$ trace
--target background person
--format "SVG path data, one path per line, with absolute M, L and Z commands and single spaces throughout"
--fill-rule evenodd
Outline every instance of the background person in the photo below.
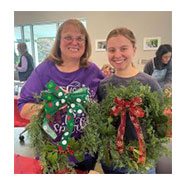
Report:
M 102 70 L 103 73 L 105 77 L 107 77 L 111 76 L 114 72 L 114 68 L 111 68 L 113 67 L 109 64 L 104 64 L 101 70 Z
M 33 59 L 31 55 L 29 54 L 26 43 L 20 43 L 17 45 L 17 49 L 20 55 L 20 61 L 18 65 L 15 64 L 15 68 L 18 72 L 19 80 L 22 81 L 26 81 L 29 77 L 31 74 L 34 68 Z
M 155 57 L 146 64 L 144 68 L 144 72 L 150 75 L 152 75 L 153 78 L 157 80 L 160 85 L 163 89 L 169 87 L 171 87 L 172 83 L 172 49 L 171 45 L 167 44 L 163 44 L 165 45 L 160 45 L 160 46 L 156 52 L 156 57 Z

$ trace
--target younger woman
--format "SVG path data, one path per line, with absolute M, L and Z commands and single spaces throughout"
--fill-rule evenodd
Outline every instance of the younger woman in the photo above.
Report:
M 108 36 L 106 41 L 107 43 L 107 49 L 108 59 L 110 63 L 115 69 L 115 74 L 110 77 L 106 78 L 100 82 L 99 89 L 99 97 L 101 101 L 106 96 L 106 92 L 105 91 L 106 85 L 111 84 L 117 87 L 121 85 L 128 87 L 128 81 L 132 81 L 136 79 L 141 83 L 144 85 L 149 85 L 151 88 L 151 92 L 155 91 L 160 90 L 160 86 L 158 84 L 152 77 L 145 73 L 141 72 L 140 72 L 134 67 L 133 63 L 133 59 L 135 55 L 137 49 L 136 44 L 136 40 L 134 35 L 133 32 L 126 28 L 119 28 L 111 31 Z M 125 136 L 124 136 L 126 140 L 137 140 L 136 132 L 133 125 L 132 124 L 130 118 L 127 116 L 125 132 Z M 114 169 L 113 165 L 109 167 L 106 165 L 104 161 L 102 161 L 102 166 L 104 173 L 110 174 L 123 174 L 128 173 L 128 172 L 127 168 L 120 168 Z M 155 173 L 155 168 L 148 170 L 148 173 Z

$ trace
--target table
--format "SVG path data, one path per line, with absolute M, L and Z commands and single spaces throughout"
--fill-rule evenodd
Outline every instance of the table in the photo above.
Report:
M 40 164 L 39 161 L 34 158 L 35 156 L 33 149 L 30 147 L 30 143 L 27 136 L 27 132 L 26 132 L 23 134 L 25 138 L 24 137 L 24 142 L 20 142 L 19 138 L 19 134 L 23 131 L 24 131 L 24 128 L 20 128 L 14 128 L 14 174 L 42 174 L 42 169 Z
M 36 154 L 35 154 L 33 149 L 30 146 L 30 142 L 27 135 L 27 132 L 26 132 L 23 134 L 24 138 L 24 143 L 21 143 L 19 139 L 19 134 L 26 128 L 22 127 L 16 127 L 18 128 L 14 128 L 14 153 L 17 154 L 24 156 L 29 157 L 35 158 Z M 170 157 L 161 157 L 157 165 L 157 174 L 171 174 L 172 172 L 172 158 Z M 95 170 L 99 171 L 100 173 L 104 173 L 99 165 L 100 164 L 97 164 Z M 172 150 L 172 139 L 167 145 L 170 151 Z
M 171 155 L 170 157 L 166 157 L 164 156 L 160 158 L 158 162 L 156 170 L 157 172 L 157 174 L 172 174 L 172 159 Z M 172 138 L 169 143 L 166 145 L 171 152 L 172 150 Z
M 14 95 L 15 95 L 19 96 L 21 89 L 23 86 L 25 82 L 24 81 L 14 80 Z
M 28 157 L 33 157 L 34 159 L 35 155 L 34 151 L 30 146 L 30 141 L 28 139 L 27 132 L 23 133 L 24 138 L 24 142 L 22 142 L 24 143 L 20 142 L 19 138 L 19 134 L 23 131 L 24 131 L 25 128 L 23 127 L 16 127 L 18 128 L 14 128 L 14 153 L 17 154 Z

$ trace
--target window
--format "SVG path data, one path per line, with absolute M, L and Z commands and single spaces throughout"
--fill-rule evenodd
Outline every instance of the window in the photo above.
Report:
M 34 37 L 34 42 L 35 54 L 36 62 L 41 62 L 49 55 L 50 51 L 55 39 L 57 27 L 55 26 L 57 26 L 54 22 L 54 24 L 34 25 L 33 27 Z
M 33 55 L 31 43 L 32 38 L 31 40 L 31 30 L 30 26 L 25 26 L 23 27 L 24 31 L 23 29 L 24 35 L 24 42 L 26 43 L 28 50 L 31 55 Z
M 53 23 L 47 23 L 31 25 L 17 26 L 15 26 L 14 31 L 14 37 L 15 35 L 14 43 L 15 53 L 14 53 L 16 61 L 14 62 L 17 62 L 18 53 L 17 50 L 17 44 L 20 42 L 25 42 L 27 45 L 29 53 L 33 56 L 35 65 L 36 66 L 42 62 L 49 54 L 55 39 L 56 34 L 58 26 L 64 22 L 55 22 Z M 80 20 L 86 28 L 86 19 L 80 19 Z
M 17 49 L 17 44 L 21 42 L 22 42 L 21 27 L 15 27 L 14 32 L 14 62 L 18 64 L 19 58 L 18 52 Z

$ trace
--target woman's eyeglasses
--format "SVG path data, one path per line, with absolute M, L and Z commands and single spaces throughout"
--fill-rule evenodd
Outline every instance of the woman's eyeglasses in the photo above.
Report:
M 85 38 L 84 37 L 80 37 L 74 38 L 71 36 L 67 36 L 63 37 L 64 40 L 68 42 L 72 42 L 74 39 L 78 42 L 81 43 L 85 42 Z

